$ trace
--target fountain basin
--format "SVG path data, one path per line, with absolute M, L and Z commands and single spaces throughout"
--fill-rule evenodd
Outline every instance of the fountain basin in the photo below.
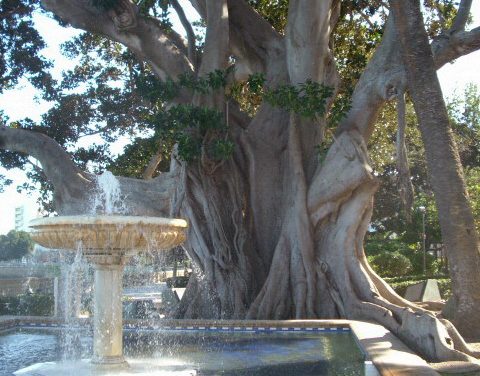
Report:
M 70 375 L 190 375 L 312 375 L 332 374 L 358 376 L 364 375 L 364 356 L 357 344 L 352 333 L 347 326 L 340 326 L 327 323 L 306 328 L 292 322 L 290 324 L 272 322 L 268 326 L 254 327 L 257 323 L 249 322 L 245 326 L 243 322 L 204 322 L 200 325 L 190 322 L 169 322 L 166 329 L 163 321 L 146 323 L 131 321 L 125 328 L 126 355 L 130 368 L 99 369 L 88 361 L 60 362 L 54 355 L 45 362 L 38 363 L 18 370 L 14 375 L 43 376 Z M 45 328 L 32 333 L 46 337 L 53 344 L 49 347 L 55 352 L 55 332 Z M 8 339 L 15 344 L 15 337 L 29 332 L 28 328 L 21 332 L 7 332 Z M 82 341 L 85 347 L 89 341 Z
M 147 249 L 158 250 L 164 250 L 169 249 L 185 241 L 185 231 L 187 224 L 186 220 L 152 217 L 104 215 L 99 216 L 66 216 L 42 218 L 31 221 L 29 226 L 32 230 L 30 234 L 35 241 L 44 247 L 58 249 L 76 250 L 80 243 L 84 250 L 110 253 L 134 251 L 136 253 Z

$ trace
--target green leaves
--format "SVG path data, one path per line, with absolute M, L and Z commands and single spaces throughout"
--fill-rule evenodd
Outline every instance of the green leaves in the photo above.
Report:
M 184 74 L 179 76 L 179 85 L 188 89 L 195 93 L 206 94 L 210 93 L 215 90 L 217 90 L 226 87 L 226 79 L 231 69 L 223 70 L 219 70 L 217 69 L 207 74 L 206 77 L 197 77 L 191 74 Z
M 149 128 L 155 129 L 155 134 L 159 141 L 171 145 L 178 144 L 178 156 L 185 161 L 192 161 L 198 158 L 203 150 L 210 158 L 221 160 L 229 158 L 233 152 L 234 144 L 228 137 L 228 129 L 222 112 L 210 108 L 188 105 L 175 105 L 166 110 L 162 107 L 164 101 L 170 101 L 176 97 L 183 88 L 198 94 L 207 95 L 226 87 L 231 68 L 224 71 L 216 70 L 203 77 L 196 77 L 190 74 L 186 74 L 179 76 L 177 81 L 169 80 L 161 82 L 152 74 L 138 76 L 136 80 L 138 90 L 143 97 L 152 103 L 155 109 L 154 113 L 148 112 L 144 118 Z M 325 114 L 327 99 L 333 95 L 333 88 L 308 80 L 304 83 L 297 85 L 284 84 L 272 89 L 264 87 L 266 80 L 263 74 L 252 74 L 244 85 L 254 94 L 259 96 L 272 105 L 311 119 Z M 344 102 L 335 115 L 337 121 L 348 107 Z M 234 84 L 230 94 L 235 97 L 240 95 L 239 86 Z
M 20 259 L 25 256 L 33 250 L 34 243 L 28 233 L 22 231 L 18 231 L 12 230 L 6 235 L 0 235 L 0 260 L 5 260 Z
M 110 9 L 114 8 L 117 5 L 118 1 L 119 0 L 92 0 L 92 5 L 93 5 L 98 8 L 107 10 Z
M 173 146 L 176 142 L 178 145 L 178 156 L 185 161 L 189 162 L 197 159 L 204 150 L 210 158 L 221 160 L 229 158 L 233 150 L 233 144 L 228 138 L 228 128 L 221 112 L 209 108 L 190 105 L 176 105 L 164 111 L 163 110 L 148 118 L 149 123 L 155 130 L 156 137 L 162 142 Z
M 297 114 L 306 118 L 313 118 L 316 116 L 324 116 L 326 109 L 326 100 L 333 95 L 333 88 L 324 85 L 310 80 L 296 86 L 292 85 L 282 85 L 274 89 L 267 90 L 264 95 L 265 100 L 273 106 L 278 107 Z
M 42 90 L 45 98 L 50 98 L 53 94 L 53 86 L 54 82 L 47 70 L 51 67 L 51 63 L 41 55 L 41 50 L 46 47 L 45 42 L 35 28 L 32 19 L 32 14 L 39 9 L 39 3 L 31 0 L 10 0 L 0 2 L 0 93 L 17 85 L 22 78 L 27 78 L 36 89 Z
M 248 86 L 249 89 L 252 93 L 257 94 L 261 93 L 266 81 L 264 74 L 257 73 L 250 75 L 250 76 L 247 82 Z

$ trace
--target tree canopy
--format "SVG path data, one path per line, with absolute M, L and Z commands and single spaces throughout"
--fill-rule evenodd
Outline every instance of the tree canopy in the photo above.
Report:
M 77 165 L 94 173 L 107 169 L 125 176 L 142 177 L 150 161 L 161 160 L 152 175 L 168 168 L 171 150 L 176 141 L 184 145 L 186 159 L 199 145 L 192 141 L 191 135 L 184 135 L 182 129 L 189 121 L 201 122 L 201 116 L 216 116 L 183 106 L 165 109 L 165 103 L 179 94 L 180 89 L 197 92 L 228 86 L 229 95 L 253 116 L 261 101 L 261 92 L 266 79 L 260 74 L 250 76 L 247 82 L 240 81 L 232 85 L 228 72 L 217 72 L 216 78 L 212 71 L 211 80 L 198 81 L 190 74 L 183 73 L 179 85 L 172 81 L 160 82 L 148 63 L 135 57 L 134 53 L 120 43 L 100 34 L 83 33 L 63 45 L 62 50 L 66 57 L 79 62 L 75 68 L 64 73 L 60 83 L 53 80 L 50 72 L 53 62 L 45 60 L 41 51 L 45 43 L 35 28 L 32 18 L 36 13 L 45 13 L 38 3 L 31 1 L 2 1 L 2 8 L 2 70 L 2 90 L 14 87 L 20 78 L 26 79 L 53 105 L 38 124 L 27 118 L 10 125 L 44 133 L 65 147 Z M 333 41 L 337 67 L 341 80 L 335 106 L 329 109 L 329 127 L 334 130 L 349 108 L 354 87 L 382 36 L 388 8 L 380 2 L 365 2 L 347 1 L 342 3 L 341 11 Z M 249 1 L 251 5 L 280 33 L 285 32 L 289 1 Z M 457 9 L 448 1 L 427 3 L 429 32 L 432 37 L 439 36 L 443 29 L 451 23 Z M 176 2 L 162 1 L 141 2 L 140 13 L 159 19 L 162 30 L 175 35 L 177 46 L 181 38 L 173 28 L 169 16 L 178 9 Z M 6 168 L 24 168 L 29 165 L 28 158 L 0 150 L 2 165 Z M 133 138 L 121 156 L 112 159 L 109 145 L 125 134 Z M 41 172 L 34 168 L 29 170 L 28 175 L 32 182 L 39 182 L 43 191 L 52 189 Z M 205 26 L 198 25 L 197 30 L 196 55 L 202 52 Z M 77 145 L 81 139 L 92 135 L 99 135 L 98 142 L 86 147 Z M 277 95 L 280 106 L 288 107 L 288 86 Z M 222 142 L 213 145 L 217 154 L 227 153 L 232 144 Z M 115 5 L 115 1 L 93 1 L 94 6 L 107 9 Z M 52 210 L 51 203 L 44 201 L 45 208 Z M 32 185 L 24 184 L 24 188 L 37 189 Z M 3 124 L 9 124 L 8 119 L 4 117 Z M 43 194 L 45 201 L 52 196 Z
M 27 255 L 31 253 L 34 247 L 34 243 L 28 233 L 23 231 L 18 231 L 12 230 L 6 235 L 0 235 L 0 261 L 18 260 Z

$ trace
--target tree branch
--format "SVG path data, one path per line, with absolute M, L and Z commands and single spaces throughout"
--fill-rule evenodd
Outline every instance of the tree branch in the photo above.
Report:
M 470 31 L 460 31 L 453 34 L 451 36 L 438 38 L 432 42 L 432 50 L 434 54 L 435 66 L 437 70 L 444 65 L 460 57 L 480 49 L 480 26 Z
M 457 14 L 454 19 L 453 23 L 449 31 L 452 34 L 456 32 L 465 30 L 465 27 L 469 16 L 472 3 L 472 0 L 462 0 L 460 3 L 457 13 Z
M 92 183 L 90 176 L 81 171 L 73 162 L 68 154 L 51 138 L 41 133 L 27 130 L 2 126 L 0 129 L 0 149 L 27 154 L 33 157 L 39 161 L 45 174 L 54 186 L 56 197 L 56 201 L 60 196 L 62 203 L 67 197 L 76 196 L 83 196 L 85 193 L 85 187 Z
M 73 162 L 68 154 L 52 139 L 41 133 L 23 129 L 0 126 L 0 149 L 27 154 L 38 160 L 45 175 L 54 187 L 54 199 L 56 212 L 63 215 L 91 214 L 90 200 L 95 191 L 97 184 L 95 176 L 81 171 Z M 156 178 L 147 180 L 117 177 L 122 194 L 126 202 L 127 215 L 169 216 L 172 194 L 177 184 L 178 177 L 175 171 L 162 174 Z
M 269 56 L 274 50 L 283 49 L 282 36 L 265 20 L 244 0 L 228 0 L 229 24 L 229 36 L 231 53 L 237 58 L 236 65 L 236 73 L 237 79 L 243 79 L 246 75 L 257 72 L 267 72 Z M 206 19 L 206 0 L 190 0 L 191 4 L 204 19 Z
M 478 27 L 470 31 L 465 31 L 465 27 L 468 20 L 472 4 L 472 0 L 462 0 L 460 4 L 452 25 L 450 29 L 443 32 L 432 41 L 431 46 L 435 61 L 435 67 L 438 69 L 447 63 L 457 58 L 477 50 L 480 49 L 480 28 Z
M 195 34 L 193 29 L 184 12 L 182 7 L 178 2 L 178 0 L 171 0 L 171 5 L 175 10 L 185 30 L 187 35 L 188 45 L 188 57 L 193 66 L 196 67 L 197 65 L 197 58 L 196 47 Z
M 152 156 L 147 166 L 142 174 L 142 178 L 146 180 L 152 179 L 156 169 L 162 160 L 163 159 L 162 154 L 162 150 L 161 146 L 160 146 L 156 153 Z
M 186 72 L 192 72 L 192 66 L 185 55 L 168 34 L 164 32 L 156 20 L 139 14 L 136 5 L 127 0 L 121 0 L 118 7 L 109 11 L 103 11 L 93 6 L 88 2 L 77 0 L 42 0 L 43 7 L 53 12 L 63 20 L 78 28 L 95 33 L 102 34 L 113 40 L 123 44 L 132 50 L 139 59 L 149 62 L 157 75 L 163 79 L 169 76 L 175 78 L 179 75 Z
M 377 114 L 380 109 L 386 101 L 396 98 L 399 88 L 406 85 L 405 69 L 397 46 L 398 38 L 394 29 L 393 16 L 391 13 L 386 23 L 384 34 L 381 42 L 367 66 L 356 86 L 352 98 L 352 106 L 345 119 L 338 128 L 337 133 L 357 127 L 367 140 L 372 133 Z M 449 35 L 445 33 L 433 41 L 431 46 L 435 62 L 435 68 L 439 69 L 445 64 L 455 59 L 480 49 L 480 26 L 470 31 L 459 31 Z M 463 19 L 465 16 L 459 14 L 464 14 L 467 10 L 468 0 L 461 3 L 462 8 L 457 16 Z
M 288 22 L 286 32 L 287 61 L 290 78 L 292 84 L 296 84 L 304 82 L 308 79 L 321 82 L 325 82 L 326 70 L 326 66 L 332 63 L 332 55 L 329 47 L 330 35 L 332 29 L 330 23 L 332 4 L 332 0 L 322 1 L 305 2 L 300 0 L 292 0 L 289 4 Z
M 226 68 L 227 66 L 229 51 L 229 17 L 227 4 L 227 0 L 216 0 L 207 2 L 206 10 L 207 14 L 207 27 L 204 51 L 200 68 L 199 75 L 201 76 L 218 69 L 222 70 Z
M 392 15 L 390 14 L 385 26 L 383 37 L 373 56 L 368 63 L 366 68 L 355 87 L 352 97 L 351 108 L 346 117 L 341 123 L 337 131 L 337 134 L 346 130 L 358 129 L 367 141 L 372 132 L 378 112 L 384 103 L 397 97 L 398 88 L 406 86 L 406 80 L 403 65 L 400 54 L 397 47 L 397 38 Z

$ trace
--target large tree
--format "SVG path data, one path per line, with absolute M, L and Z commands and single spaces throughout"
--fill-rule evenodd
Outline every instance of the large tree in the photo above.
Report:
M 60 98 L 71 110 L 66 118 L 77 123 L 66 132 L 63 117 L 53 110 L 44 119 L 48 129 L 28 124 L 0 127 L 0 148 L 34 156 L 54 188 L 54 202 L 58 214 L 83 214 L 92 206 L 87 204 L 98 186 L 94 175 L 79 168 L 59 143 L 75 138 L 84 117 L 100 122 L 98 133 L 110 131 L 113 122 L 129 123 L 137 111 L 144 111 L 143 124 L 158 121 L 165 126 L 156 133 L 163 144 L 135 142 L 135 154 L 148 147 L 155 149 L 143 179 L 118 177 L 128 214 L 183 217 L 189 221 L 188 238 L 185 247 L 194 264 L 194 273 L 177 313 L 179 317 L 276 319 L 341 317 L 379 321 L 431 361 L 474 359 L 453 325 L 399 297 L 369 266 L 363 251 L 363 240 L 372 213 L 373 197 L 378 185 L 369 163 L 366 146 L 373 131 L 377 113 L 388 100 L 398 100 L 400 112 L 408 82 L 392 12 L 382 30 L 375 31 L 381 40 L 352 91 L 350 108 L 334 133 L 330 131 L 327 115 L 339 110 L 333 103 L 337 92 L 343 93 L 332 48 L 337 24 L 345 15 L 340 8 L 359 7 L 371 13 L 385 5 L 332 0 L 277 2 L 287 10 L 286 17 L 274 16 L 268 21 L 255 11 L 268 9 L 268 1 L 190 0 L 206 24 L 205 44 L 196 49 L 194 32 L 177 1 L 171 1 L 187 31 L 188 43 L 166 25 L 163 12 L 147 7 L 157 2 L 56 0 L 42 0 L 42 5 L 62 21 L 92 33 L 80 37 L 84 40 L 106 37 L 103 48 L 114 57 L 112 40 L 129 49 L 123 53 L 131 76 L 142 76 L 135 82 L 147 93 L 145 97 L 120 95 L 115 85 L 99 85 L 84 96 L 74 94 Z M 434 69 L 479 47 L 479 30 L 465 31 L 465 17 L 472 1 L 463 0 L 453 23 L 443 22 L 432 43 Z M 242 97 L 234 95 L 236 82 L 249 78 L 248 85 L 256 96 L 254 109 L 244 105 Z M 165 143 L 174 148 L 170 170 L 152 179 L 152 172 L 164 157 Z M 115 78 L 119 71 L 99 67 L 79 72 L 94 78 L 96 69 Z M 455 10 L 448 1 L 435 3 L 441 15 Z M 480 301 L 474 299 L 468 308 L 472 318 L 480 310 Z M 470 333 L 480 337 L 480 322 L 471 320 Z M 110 116 L 111 108 L 125 106 L 125 116 Z M 92 111 L 82 112 L 85 100 L 97 103 Z M 479 248 L 449 251 L 475 255 Z M 343 58 L 337 65 L 349 69 L 350 58 Z M 75 77 L 71 75 L 65 86 L 74 86 Z M 360 16 L 375 25 L 362 10 Z M 153 97 L 163 95 L 162 103 Z M 454 293 L 473 295 L 471 291 Z
M 426 158 L 429 176 L 435 195 L 436 203 L 440 214 L 439 219 L 444 242 L 447 249 L 454 294 L 455 316 L 454 318 L 458 328 L 464 333 L 475 333 L 477 324 L 471 320 L 472 314 L 471 307 L 478 307 L 480 300 L 480 272 L 480 255 L 479 240 L 467 192 L 459 154 L 450 125 L 447 109 L 434 68 L 435 64 L 424 26 L 418 2 L 410 0 L 400 3 L 396 0 L 391 0 L 395 11 L 395 18 L 402 46 L 409 91 L 412 96 L 426 153 Z M 461 9 L 454 26 L 461 29 L 467 20 L 465 9 Z

